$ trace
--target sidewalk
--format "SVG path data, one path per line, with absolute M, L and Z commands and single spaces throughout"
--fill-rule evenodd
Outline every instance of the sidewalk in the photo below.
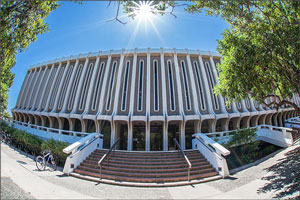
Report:
M 268 190 L 262 188 L 269 186 L 272 180 L 262 180 L 262 177 L 268 177 L 272 175 L 273 171 L 267 172 L 266 169 L 282 161 L 285 157 L 285 153 L 300 147 L 298 146 L 293 146 L 283 150 L 271 158 L 255 166 L 237 173 L 229 178 L 206 183 L 199 184 L 191 186 L 171 187 L 165 188 L 141 188 L 117 186 L 113 185 L 99 184 L 67 176 L 59 171 L 52 172 L 48 171 L 38 171 L 33 160 L 21 154 L 17 151 L 4 144 L 1 144 L 1 177 L 8 177 L 28 194 L 37 199 L 202 199 L 268 199 L 273 198 L 283 190 L 276 188 Z M 285 198 L 299 196 L 300 192 L 295 191 L 292 195 L 286 195 Z M 258 193 L 258 189 L 264 192 Z

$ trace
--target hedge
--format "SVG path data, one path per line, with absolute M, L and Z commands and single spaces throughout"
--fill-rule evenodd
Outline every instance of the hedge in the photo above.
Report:
M 37 136 L 26 132 L 27 131 L 22 131 L 10 126 L 6 123 L 2 121 L 1 123 L 0 121 L 0 130 L 4 132 L 9 135 L 11 139 L 11 143 L 13 146 L 21 148 L 20 150 L 22 150 L 27 153 L 30 153 L 35 156 L 40 153 L 44 150 L 50 150 L 54 156 L 57 162 L 57 165 L 63 167 L 66 159 L 68 155 L 63 152 L 63 149 L 70 145 L 69 144 L 65 142 L 57 141 L 53 139 L 47 140 L 43 140 Z

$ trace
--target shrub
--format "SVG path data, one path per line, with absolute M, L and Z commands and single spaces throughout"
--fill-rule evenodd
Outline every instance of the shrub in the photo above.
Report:
M 63 149 L 66 148 L 69 144 L 65 142 L 57 141 L 53 139 L 49 139 L 51 140 L 47 140 L 43 141 L 43 142 L 41 146 L 42 151 L 45 150 L 50 150 L 54 156 L 57 162 L 57 165 L 62 166 L 63 166 L 68 155 L 63 152 Z
M 66 159 L 68 155 L 63 152 L 63 149 L 69 145 L 68 143 L 54 140 L 54 139 L 47 140 L 43 140 L 37 136 L 15 128 L 10 126 L 4 122 L 0 122 L 1 131 L 3 131 L 10 135 L 12 140 L 12 144 L 18 147 L 20 143 L 21 144 L 23 145 L 23 150 L 31 152 L 35 154 L 47 149 L 51 151 L 55 158 L 58 166 L 63 166 Z

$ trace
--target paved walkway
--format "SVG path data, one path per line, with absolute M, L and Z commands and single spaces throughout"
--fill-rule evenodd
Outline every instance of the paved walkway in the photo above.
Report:
M 273 177 L 277 177 L 279 172 L 272 170 L 272 166 L 277 165 L 282 163 L 286 163 L 287 157 L 286 153 L 300 150 L 300 146 L 293 146 L 278 152 L 271 158 L 257 165 L 237 173 L 228 178 L 211 182 L 188 186 L 161 188 L 144 188 L 126 187 L 102 184 L 99 184 L 67 176 L 59 171 L 52 172 L 46 171 L 41 172 L 37 170 L 33 160 L 4 144 L 1 144 L 1 180 L 8 179 L 14 183 L 3 183 L 6 184 L 15 184 L 24 196 L 23 198 L 50 199 L 267 199 L 279 197 L 286 197 L 284 198 L 296 197 L 300 195 L 299 179 L 294 180 L 294 171 L 287 171 L 292 169 L 282 169 L 286 172 L 291 175 L 291 183 L 286 183 L 287 186 L 275 184 L 274 181 L 279 182 Z M 299 163 L 293 163 L 297 166 L 300 166 Z M 290 189 L 291 184 L 295 188 Z M 288 178 L 282 177 L 286 180 Z M 299 191 L 297 188 L 299 185 Z

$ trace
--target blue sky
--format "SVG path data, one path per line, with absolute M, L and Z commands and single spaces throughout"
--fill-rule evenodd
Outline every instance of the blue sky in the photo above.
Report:
M 113 49 L 116 50 L 124 48 L 158 48 L 162 47 L 167 48 L 175 48 L 182 49 L 186 48 L 193 49 L 198 49 L 206 51 L 216 51 L 217 40 L 222 38 L 221 34 L 229 25 L 219 17 L 207 16 L 203 13 L 199 14 L 190 14 L 184 11 L 183 7 L 176 7 L 174 12 L 177 18 L 169 14 L 162 16 L 155 16 L 151 18 L 153 25 L 148 21 L 141 21 L 138 27 L 138 20 L 133 20 L 120 13 L 122 21 L 127 21 L 126 26 L 116 21 L 106 22 L 115 16 L 117 7 L 116 2 L 112 2 L 109 8 L 107 1 L 94 2 L 89 0 L 81 5 L 71 2 L 62 2 L 63 5 L 47 17 L 46 21 L 49 25 L 50 31 L 38 37 L 36 42 L 30 44 L 27 50 L 17 55 L 17 65 L 11 70 L 15 74 L 14 85 L 10 88 L 8 109 L 9 111 L 14 107 L 28 67 L 32 65 L 57 58 L 84 53 L 102 51 Z

